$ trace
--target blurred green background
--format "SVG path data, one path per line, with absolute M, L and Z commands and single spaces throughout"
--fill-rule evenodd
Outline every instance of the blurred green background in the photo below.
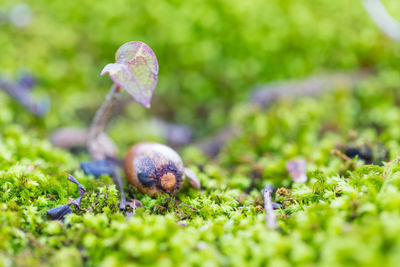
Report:
M 52 102 L 50 113 L 42 119 L 29 113 L 7 94 L 0 90 L 0 260 L 0 265 L 43 266 L 80 266 L 124 266 L 128 264 L 172 266 L 184 265 L 205 266 L 350 266 L 398 266 L 400 251 L 400 166 L 397 158 L 400 153 L 400 45 L 380 32 L 358 0 L 209 0 L 175 1 L 83 0 L 79 1 L 39 0 L 34 1 L 0 0 L 0 75 L 15 80 L 21 71 L 31 72 L 39 81 L 34 93 L 38 98 L 48 95 Z M 190 126 L 198 138 L 208 137 L 228 123 L 241 127 L 241 133 L 227 143 L 216 158 L 205 157 L 192 145 L 179 151 L 187 167 L 193 168 L 201 180 L 203 190 L 197 191 L 185 186 L 175 198 L 178 202 L 162 210 L 165 195 L 154 199 L 136 192 L 126 184 L 128 200 L 139 199 L 143 205 L 129 221 L 118 210 L 118 192 L 108 177 L 96 179 L 83 173 L 78 164 L 87 154 L 73 154 L 56 149 L 47 142 L 47 138 L 55 128 L 67 126 L 87 127 L 104 99 L 112 83 L 109 77 L 99 76 L 103 67 L 114 60 L 114 52 L 124 43 L 136 40 L 145 42 L 156 52 L 160 66 L 159 83 L 155 91 L 150 111 L 132 102 L 120 116 L 110 123 L 108 131 L 122 152 L 135 142 L 145 140 L 163 141 L 147 124 L 150 118 L 160 118 L 166 121 Z M 354 71 L 366 68 L 375 70 L 376 74 L 354 88 L 336 88 L 321 97 L 279 101 L 268 110 L 262 110 L 246 105 L 254 86 L 272 81 L 292 79 L 332 71 Z M 388 157 L 378 161 L 394 160 L 384 166 L 368 165 L 358 160 L 344 160 L 330 152 L 340 146 L 345 147 L 352 143 L 381 146 L 387 149 Z M 66 224 L 48 220 L 45 211 L 58 205 L 69 203 L 78 193 L 76 187 L 65 179 L 67 172 L 71 173 L 89 190 L 83 202 L 84 209 L 69 217 Z M 267 184 L 283 186 L 291 192 L 274 197 L 284 206 L 277 211 L 280 231 L 266 230 L 260 191 Z M 298 157 L 306 159 L 309 182 L 295 185 L 285 166 L 288 161 Z M 10 16 L 20 4 L 25 4 L 33 19 L 26 26 L 19 27 L 10 22 Z M 393 17 L 400 18 L 400 0 L 384 0 Z M 353 131 L 359 135 L 355 141 L 348 136 Z M 181 210 L 177 203 L 194 207 Z
M 270 81 L 301 77 L 330 70 L 352 70 L 367 66 L 377 69 L 398 67 L 399 45 L 385 36 L 373 23 L 363 8 L 360 1 L 299 0 L 281 1 L 276 0 L 228 1 L 154 1 L 105 0 L 65 1 L 36 1 L 26 2 L 32 13 L 32 21 L 26 27 L 17 27 L 6 20 L 8 15 L 21 1 L 1 0 L 0 6 L 3 19 L 0 25 L 0 74 L 15 77 L 22 69 L 31 72 L 40 80 L 36 95 L 47 94 L 51 97 L 52 106 L 50 114 L 43 120 L 33 118 L 1 92 L 1 106 L 13 106 L 2 110 L 1 120 L 22 122 L 46 135 L 49 131 L 61 126 L 88 126 L 95 112 L 105 97 L 111 85 L 111 79 L 99 75 L 103 67 L 114 60 L 114 54 L 118 47 L 127 41 L 140 40 L 150 45 L 157 55 L 160 67 L 159 82 L 155 91 L 151 109 L 147 110 L 136 104 L 129 105 L 124 115 L 110 126 L 111 136 L 127 144 L 142 140 L 160 139 L 140 124 L 152 116 L 192 127 L 196 137 L 208 136 L 227 123 L 231 109 L 236 104 L 247 100 L 254 86 Z M 393 15 L 400 14 L 400 3 L 394 0 L 385 2 Z M 121 136 L 121 129 L 126 129 L 126 124 L 137 127 Z
M 205 136 L 226 124 L 229 112 L 235 103 L 246 101 L 253 87 L 264 82 L 300 77 L 329 70 L 353 70 L 361 67 L 386 68 L 397 68 L 400 51 L 398 44 L 386 37 L 373 23 L 363 8 L 360 1 L 302 0 L 255 0 L 249 1 L 231 0 L 158 1 L 154 0 L 140 1 L 118 0 L 51 1 L 41 0 L 25 2 L 31 7 L 32 21 L 25 27 L 17 27 L 8 22 L 4 18 L 15 6 L 24 2 L 13 0 L 0 0 L 0 7 L 4 20 L 0 23 L 0 73 L 13 77 L 21 70 L 29 70 L 40 80 L 38 94 L 50 94 L 52 106 L 50 114 L 40 122 L 26 114 L 18 105 L 13 106 L 13 112 L 3 110 L 1 120 L 24 122 L 31 127 L 50 130 L 60 126 L 87 126 L 112 85 L 109 77 L 101 77 L 99 73 L 106 64 L 114 61 L 114 54 L 118 47 L 127 41 L 140 40 L 151 46 L 157 55 L 160 67 L 159 82 L 149 111 L 136 104 L 130 105 L 123 118 L 110 126 L 112 137 L 113 130 L 137 123 L 151 116 L 194 127 L 196 136 Z M 400 2 L 395 0 L 386 2 L 393 15 L 400 15 Z M 125 137 L 124 142 L 131 142 L 152 137 L 134 135 Z M 14 105 L 13 101 L 1 93 L 2 105 Z

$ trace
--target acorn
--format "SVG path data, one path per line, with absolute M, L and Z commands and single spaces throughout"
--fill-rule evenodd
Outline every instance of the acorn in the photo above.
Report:
M 171 195 L 175 195 L 180 189 L 185 178 L 187 178 L 192 186 L 197 189 L 201 188 L 199 180 L 193 171 L 185 169 L 181 158 L 176 151 L 169 147 L 158 143 L 139 143 L 130 148 L 124 158 L 124 168 L 126 176 L 129 182 L 137 188 L 140 192 L 154 196 L 165 193 Z

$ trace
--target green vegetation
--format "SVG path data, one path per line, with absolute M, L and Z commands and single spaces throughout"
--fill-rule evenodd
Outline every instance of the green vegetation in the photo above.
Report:
M 184 266 L 339 266 L 346 265 L 369 266 L 397 266 L 400 259 L 400 163 L 397 158 L 400 153 L 400 108 L 398 44 L 386 38 L 370 21 L 358 1 L 311 1 L 137 1 L 35 1 L 32 5 L 34 20 L 27 28 L 19 29 L 7 24 L 0 24 L 0 72 L 14 76 L 21 67 L 30 70 L 41 80 L 39 94 L 50 94 L 53 107 L 50 114 L 43 119 L 34 118 L 5 93 L 0 92 L 0 266 L 137 266 L 141 265 Z M 102 67 L 113 60 L 113 53 L 122 43 L 138 39 L 149 44 L 158 56 L 160 68 L 159 83 L 149 112 L 134 103 L 110 127 L 109 132 L 123 152 L 136 141 L 161 139 L 141 129 L 150 115 L 193 126 L 198 136 L 209 135 L 212 130 L 229 123 L 242 129 L 213 160 L 202 155 L 195 145 L 184 147 L 180 152 L 185 164 L 195 169 L 204 187 L 199 192 L 187 186 L 175 197 L 160 196 L 156 199 L 140 194 L 126 184 L 128 200 L 136 197 L 142 204 L 129 219 L 119 211 L 119 194 L 109 177 L 94 178 L 85 175 L 79 167 L 80 160 L 89 158 L 84 152 L 76 155 L 54 148 L 47 140 L 50 132 L 59 126 L 87 126 L 110 86 L 110 80 L 99 76 Z M 299 77 L 328 70 L 352 70 L 365 67 L 373 68 L 378 72 L 355 88 L 336 88 L 317 98 L 282 99 L 265 111 L 243 103 L 253 85 L 271 80 Z M 347 161 L 331 153 L 332 149 L 354 143 L 386 148 L 390 154 L 385 160 L 375 148 L 374 166 L 357 159 Z M 67 203 L 79 196 L 78 188 L 66 179 L 68 173 L 74 175 L 87 189 L 81 209 L 67 216 L 64 223 L 46 218 L 46 210 Z M 267 230 L 260 191 L 267 183 L 286 188 L 273 195 L 273 200 L 284 205 L 277 211 L 279 231 Z M 306 159 L 308 182 L 294 185 L 285 168 L 286 162 L 297 157 Z M 4 3 L 5 10 L 16 2 L 11 0 Z M 395 13 L 400 7 L 391 1 Z M 357 137 L 349 137 L 351 131 L 357 132 Z

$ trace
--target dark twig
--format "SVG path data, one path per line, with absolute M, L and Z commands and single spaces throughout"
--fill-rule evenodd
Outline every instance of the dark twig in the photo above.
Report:
M 122 181 L 117 169 L 117 162 L 107 159 L 102 160 L 85 162 L 81 162 L 81 167 L 85 174 L 92 175 L 97 178 L 103 175 L 108 175 L 112 178 L 114 183 L 118 188 L 120 192 L 120 211 L 125 210 L 126 206 L 126 198 L 124 190 Z
M 67 204 L 58 206 L 47 211 L 47 214 L 51 220 L 59 220 L 64 221 L 64 217 L 68 214 L 72 213 L 71 205 L 75 205 L 77 209 L 80 208 L 81 202 L 82 199 L 84 194 L 86 193 L 86 189 L 76 180 L 76 178 L 71 175 L 70 175 L 66 178 L 70 181 L 74 183 L 78 186 L 78 191 L 79 189 L 80 196 L 69 203 Z
M 81 201 L 83 197 L 83 196 L 86 192 L 86 189 L 78 182 L 76 178 L 71 175 L 70 175 L 66 178 L 70 181 L 74 183 L 78 186 L 78 188 L 80 195 L 79 197 L 75 199 L 67 205 L 75 205 L 76 207 L 76 209 L 80 209 L 81 205 Z
M 269 185 L 267 185 L 261 192 L 262 195 L 264 199 L 264 208 L 266 215 L 266 227 L 269 229 L 277 229 L 277 225 L 276 214 L 274 213 L 273 206 L 272 202 L 271 195 L 273 191 L 273 187 L 272 187 Z
M 121 178 L 117 170 L 115 170 L 112 176 L 114 183 L 118 186 L 120 193 L 120 211 L 124 211 L 126 207 L 126 198 Z
M 72 210 L 69 204 L 65 204 L 67 205 L 63 205 L 55 207 L 47 211 L 47 214 L 51 220 L 59 220 L 63 221 L 65 216 L 72 213 Z
M 25 107 L 28 111 L 40 117 L 44 116 L 49 110 L 50 103 L 47 101 L 43 101 L 39 102 L 35 101 L 33 97 L 29 87 L 27 87 L 22 83 L 15 83 L 8 81 L 4 78 L 0 78 L 0 88 L 3 88 L 5 92 L 6 92 Z
M 20 86 L 26 90 L 32 90 L 34 86 L 35 86 L 37 82 L 34 76 L 28 72 L 23 71 L 18 74 L 17 81 Z
M 86 189 L 78 182 L 76 178 L 69 174 L 70 175 L 66 178 L 70 181 L 74 183 L 78 186 L 79 192 L 81 196 L 86 192 Z

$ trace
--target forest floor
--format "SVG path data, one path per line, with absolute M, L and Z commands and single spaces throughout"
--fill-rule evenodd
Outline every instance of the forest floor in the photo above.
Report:
M 253 0 L 251 5 L 242 0 L 222 1 L 139 1 L 133 6 L 128 0 L 110 1 L 40 1 L 32 3 L 33 22 L 24 29 L 2 22 L 0 26 L 0 80 L 15 81 L 19 71 L 31 73 L 38 81 L 33 92 L 36 98 L 52 100 L 50 112 L 40 118 L 28 111 L 4 91 L 0 91 L 0 266 L 323 266 L 398 266 L 400 259 L 400 69 L 398 44 L 385 36 L 371 21 L 358 1 L 317 0 L 309 3 L 300 0 L 280 1 Z M 194 140 L 177 148 L 184 164 L 198 175 L 202 185 L 198 191 L 185 184 L 177 196 L 160 195 L 155 198 L 140 193 L 123 179 L 128 203 L 127 211 L 119 211 L 120 193 L 110 177 L 104 175 L 97 179 L 81 171 L 80 162 L 90 159 L 85 149 L 69 151 L 57 148 L 49 142 L 52 132 L 61 127 L 87 127 L 111 84 L 110 79 L 98 76 L 106 64 L 114 61 L 113 54 L 120 45 L 133 39 L 149 43 L 159 59 L 160 75 L 150 111 L 131 103 L 118 111 L 119 115 L 110 124 L 107 132 L 119 148 L 119 158 L 132 145 L 141 141 L 169 142 L 164 132 L 152 123 L 155 118 L 192 128 Z M 353 73 L 369 69 L 369 75 L 354 82 L 341 82 L 337 77 L 323 85 L 318 95 L 313 93 L 314 86 L 321 87 L 318 82 L 300 86 L 302 93 L 291 91 L 297 84 L 290 81 L 332 73 Z M 71 173 L 86 189 L 80 209 L 72 211 L 63 221 L 49 219 L 46 214 L 49 209 L 69 203 L 80 195 L 77 186 L 66 179 Z M 275 80 L 286 84 L 268 105 L 251 103 L 251 91 L 265 84 L 276 89 Z M 276 203 L 276 227 L 267 228 L 262 190 L 267 185 L 273 186 L 272 201 Z M 305 161 L 307 181 L 294 181 L 286 165 L 293 160 Z M 209 154 L 201 140 L 212 137 L 221 129 L 235 129 L 217 140 L 219 148 Z M 14 0 L 8 0 L 1 14 L 14 6 Z M 399 12 L 398 0 L 388 5 Z

